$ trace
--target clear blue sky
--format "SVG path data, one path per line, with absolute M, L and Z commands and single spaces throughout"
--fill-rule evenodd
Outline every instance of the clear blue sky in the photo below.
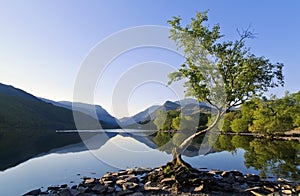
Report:
M 251 26 L 258 34 L 257 38 L 249 42 L 253 52 L 258 55 L 263 55 L 270 58 L 272 62 L 282 61 L 285 65 L 284 72 L 286 84 L 284 89 L 276 89 L 272 91 L 281 97 L 286 89 L 291 92 L 296 92 L 300 90 L 300 54 L 300 39 L 299 35 L 300 29 L 300 1 L 268 1 L 254 0 L 250 1 L 230 0 L 225 1 L 209 0 L 202 1 L 156 0 L 132 0 L 122 1 L 111 0 L 107 1 L 95 0 L 46 0 L 42 1 L 36 0 L 9 0 L 0 2 L 0 83 L 9 84 L 25 90 L 37 96 L 48 98 L 54 100 L 72 100 L 74 83 L 82 62 L 92 48 L 100 41 L 111 34 L 122 29 L 142 25 L 161 25 L 168 26 L 167 21 L 174 16 L 181 16 L 186 23 L 194 16 L 196 11 L 202 11 L 209 10 L 209 23 L 214 24 L 218 22 L 221 26 L 221 31 L 228 39 L 237 38 L 236 29 Z M 130 115 L 154 103 L 160 103 L 167 99 L 175 99 L 171 92 L 164 89 L 163 85 L 157 85 L 149 84 L 136 89 L 135 93 L 130 100 Z M 99 91 L 100 95 L 95 99 L 96 104 L 99 104 L 112 113 L 111 99 Z M 145 50 L 127 58 L 142 56 L 153 55 L 144 59 L 151 60 L 166 60 L 154 51 Z M 173 58 L 169 63 L 181 63 L 180 58 Z M 124 58 L 124 71 L 131 60 Z M 122 64 L 122 57 L 117 63 Z M 144 102 L 137 102 L 143 98 Z M 147 91 L 152 93 L 144 95 Z M 155 92 L 160 92 L 158 96 Z

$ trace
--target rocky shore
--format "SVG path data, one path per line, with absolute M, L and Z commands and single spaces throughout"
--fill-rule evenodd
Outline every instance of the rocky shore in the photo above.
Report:
M 283 179 L 279 179 L 275 181 L 269 181 L 261 179 L 258 175 L 250 174 L 245 175 L 240 172 L 235 170 L 231 171 L 202 171 L 195 169 L 190 170 L 185 167 L 181 167 L 173 168 L 172 162 L 154 169 L 148 168 L 136 168 L 114 172 L 109 172 L 100 178 L 91 178 L 85 177 L 82 182 L 69 188 L 68 185 L 50 186 L 44 192 L 40 189 L 33 190 L 25 194 L 27 196 L 49 195 L 54 196 L 80 196 L 115 195 L 119 196 L 128 195 L 136 196 L 143 195 L 253 195 L 257 196 L 262 195 L 300 195 L 300 184 Z

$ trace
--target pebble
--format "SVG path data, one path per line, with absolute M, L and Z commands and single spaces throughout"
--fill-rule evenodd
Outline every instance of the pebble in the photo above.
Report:
M 101 178 L 91 178 L 85 177 L 82 182 L 69 188 L 67 184 L 65 184 L 58 186 L 49 186 L 45 192 L 41 192 L 41 189 L 37 189 L 27 192 L 24 196 L 32 195 L 33 196 L 43 195 L 47 196 L 56 195 L 62 196 L 83 195 L 115 195 L 119 196 L 128 195 L 134 196 L 149 195 L 187 195 L 196 194 L 204 195 L 212 193 L 212 195 L 222 195 L 225 190 L 227 194 L 238 195 L 253 195 L 257 196 L 264 195 L 300 195 L 300 184 L 284 179 L 279 179 L 276 181 L 262 181 L 259 176 L 254 174 L 250 174 L 244 175 L 240 172 L 235 170 L 229 171 L 212 170 L 208 172 L 194 169 L 190 171 L 185 168 L 173 167 L 173 170 L 168 173 L 164 173 L 166 166 L 162 166 L 154 169 L 146 168 L 134 168 L 117 172 L 109 172 Z

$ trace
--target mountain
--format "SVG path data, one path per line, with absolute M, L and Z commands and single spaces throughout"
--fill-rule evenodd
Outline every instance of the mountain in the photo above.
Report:
M 155 117 L 156 116 L 152 116 L 156 113 L 156 111 L 162 106 L 154 105 L 141 112 L 140 112 L 135 115 L 131 117 L 126 117 L 119 119 L 120 125 L 123 127 L 125 127 L 133 124 L 140 123 L 147 121 L 153 120 Z
M 73 110 L 81 112 L 99 120 L 104 127 L 107 128 L 119 128 L 119 123 L 117 119 L 112 116 L 104 109 L 100 106 L 99 105 L 95 105 L 77 102 L 61 101 L 56 102 L 54 101 L 43 98 L 39 98 L 42 100 L 46 102 L 50 103 L 59 107 L 62 107 L 71 110 Z M 94 116 L 94 112 L 96 112 L 96 117 Z
M 47 152 L 52 149 L 75 143 L 81 142 L 83 138 L 88 138 L 93 136 L 93 133 L 84 133 L 80 135 L 77 133 L 65 133 L 63 132 L 57 133 L 56 130 L 76 129 L 72 111 L 65 108 L 56 106 L 50 103 L 47 103 L 36 97 L 18 88 L 0 83 L 0 166 L 0 170 L 2 170 L 15 165 L 28 159 L 38 154 Z M 98 121 L 83 113 L 76 111 L 76 114 L 81 122 L 81 127 L 87 129 L 97 129 Z
M 208 113 L 211 111 L 211 107 L 207 104 L 204 102 L 199 102 L 196 100 L 191 98 L 187 98 L 185 99 L 173 102 L 171 101 L 167 101 L 162 105 L 155 105 L 148 108 L 143 111 L 138 113 L 135 115 L 131 117 L 126 117 L 119 119 L 119 120 L 121 127 L 135 128 L 146 129 L 156 129 L 156 125 L 153 124 L 154 119 L 156 118 L 156 114 L 161 110 L 165 111 L 169 111 L 180 110 L 187 115 L 191 115 L 197 112 Z
M 20 89 L 16 88 L 12 86 L 5 85 L 0 83 L 0 130 L 9 129 L 42 129 L 53 130 L 62 129 L 60 130 L 69 129 L 76 129 L 72 111 L 68 109 L 56 106 L 50 103 L 47 103 L 32 95 Z M 82 126 L 86 129 L 96 129 L 96 120 L 87 115 L 83 113 L 77 112 L 80 121 L 84 122 Z
M 76 102 L 77 103 L 74 103 L 66 101 L 63 101 L 59 102 L 62 106 L 68 109 L 73 109 L 86 114 L 93 117 L 93 114 L 95 110 L 98 119 L 101 123 L 101 124 L 105 125 L 106 128 L 119 128 L 118 121 L 117 119 L 112 116 L 104 109 L 100 106 L 98 105 L 94 105 Z

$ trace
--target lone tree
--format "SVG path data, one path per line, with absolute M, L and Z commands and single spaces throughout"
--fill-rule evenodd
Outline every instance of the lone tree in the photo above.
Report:
M 216 111 L 216 115 L 210 126 L 204 130 L 189 135 L 189 137 L 185 138 L 181 144 L 173 149 L 173 163 L 183 164 L 181 157 L 182 152 L 186 149 L 189 144 L 195 137 L 212 129 L 216 126 L 224 114 L 233 107 L 239 106 L 255 96 L 262 96 L 262 94 L 272 88 L 284 85 L 282 70 L 284 65 L 281 63 L 271 63 L 269 59 L 263 56 L 256 56 L 250 52 L 250 48 L 246 47 L 245 43 L 247 39 L 254 38 L 254 33 L 248 30 L 238 31 L 239 39 L 232 41 L 224 41 L 224 36 L 220 32 L 220 27 L 218 24 L 211 27 L 204 24 L 208 19 L 207 12 L 199 13 L 199 11 L 188 26 L 182 26 L 180 17 L 173 17 L 173 20 L 168 21 L 171 26 L 170 34 L 170 38 L 175 41 L 179 49 L 183 49 L 186 61 L 176 72 L 169 74 L 170 83 L 186 78 L 187 95 L 195 96 L 199 101 L 205 101 L 211 105 Z

